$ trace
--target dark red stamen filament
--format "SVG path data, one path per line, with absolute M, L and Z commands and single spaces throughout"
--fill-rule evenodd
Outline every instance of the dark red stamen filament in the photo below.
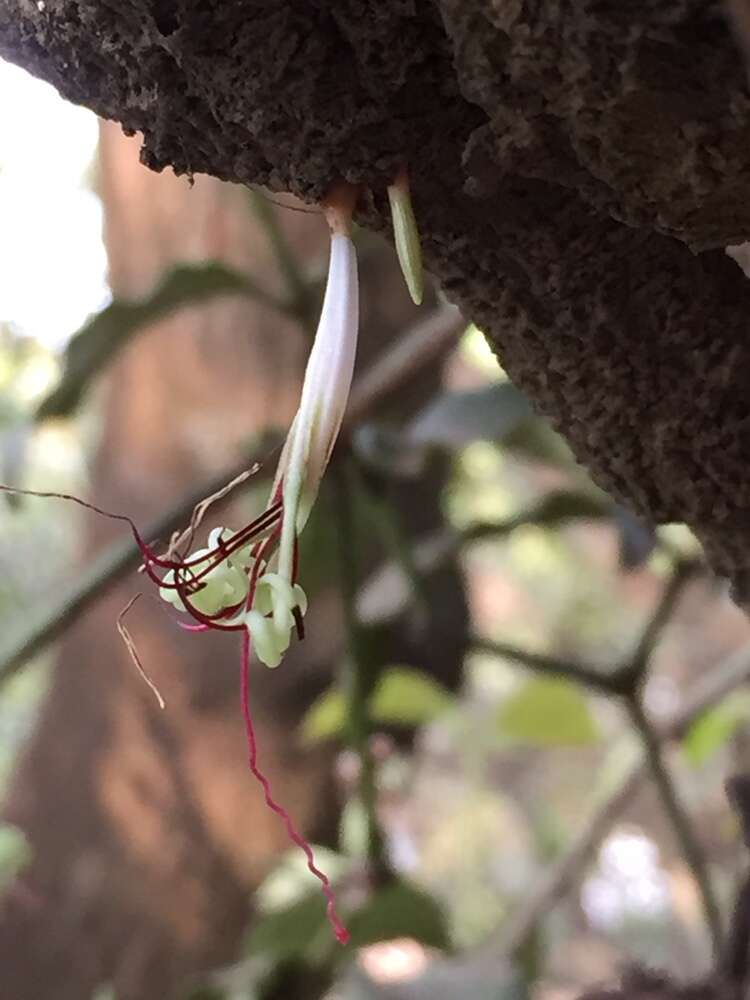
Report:
M 256 738 L 249 705 L 250 634 L 244 624 L 230 625 L 220 620 L 230 618 L 244 605 L 249 609 L 252 605 L 261 572 L 266 566 L 280 535 L 283 515 L 282 486 L 280 481 L 274 493 L 274 502 L 261 515 L 226 542 L 221 542 L 210 555 L 175 559 L 160 557 L 143 538 L 133 520 L 126 515 L 112 513 L 70 494 L 14 489 L 0 484 L 0 491 L 21 495 L 67 500 L 107 518 L 127 523 L 144 558 L 144 569 L 151 580 L 162 588 L 176 590 L 188 613 L 199 623 L 195 625 L 184 623 L 183 627 L 191 631 L 205 631 L 211 629 L 242 631 L 241 682 L 241 702 L 247 742 L 249 769 L 262 788 L 267 806 L 281 818 L 291 841 L 304 852 L 310 872 L 320 881 L 327 903 L 326 912 L 336 938 L 342 945 L 348 942 L 349 934 L 336 911 L 336 898 L 328 877 L 316 866 L 313 852 L 309 843 L 296 829 L 288 812 L 274 800 L 269 781 L 258 767 Z M 254 539 L 247 600 L 212 615 L 206 615 L 192 604 L 189 596 L 200 589 L 200 582 L 212 569 Z M 304 634 L 302 615 L 298 607 L 293 610 L 296 629 L 300 639 Z M 154 571 L 154 567 L 174 574 L 173 581 L 166 583 Z M 293 576 L 296 582 L 299 562 L 298 545 L 295 538 Z M 271 535 L 264 539 L 256 537 L 271 528 Z M 190 567 L 200 565 L 200 569 L 194 573 Z
M 257 743 L 249 705 L 249 685 L 250 641 L 249 632 L 245 630 L 242 640 L 241 673 L 241 702 L 247 742 L 249 769 L 262 788 L 267 806 L 280 817 L 286 829 L 289 839 L 302 850 L 306 857 L 308 870 L 320 881 L 323 893 L 327 901 L 326 912 L 336 938 L 342 945 L 349 941 L 349 933 L 336 912 L 336 898 L 328 877 L 316 866 L 313 852 L 309 843 L 296 829 L 288 812 L 274 800 L 269 781 L 260 770 L 257 763 Z

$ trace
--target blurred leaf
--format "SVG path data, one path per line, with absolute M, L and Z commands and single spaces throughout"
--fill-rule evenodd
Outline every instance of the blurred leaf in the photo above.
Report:
M 521 422 L 504 437 L 504 446 L 527 459 L 571 471 L 582 471 L 566 442 L 552 428 L 543 418 L 538 417 Z
M 503 382 L 478 389 L 448 393 L 440 396 L 421 411 L 410 423 L 406 432 L 406 439 L 410 444 L 423 446 L 430 445 L 448 448 L 458 448 L 477 440 L 499 441 L 503 439 L 523 422 L 532 416 L 532 410 L 526 396 L 510 382 Z
M 431 721 L 452 706 L 454 700 L 448 690 L 422 671 L 407 667 L 394 667 L 386 670 L 378 682 L 370 702 L 371 717 L 379 723 L 413 726 L 424 724 Z
M 726 703 L 719 705 L 703 714 L 688 730 L 682 740 L 682 748 L 689 763 L 695 767 L 700 767 L 721 747 L 726 744 L 743 720 L 744 714 L 736 701 L 729 699 Z
M 314 891 L 288 906 L 260 915 L 252 928 L 247 945 L 247 954 L 263 956 L 277 962 L 300 957 L 309 953 L 311 948 L 319 944 L 330 931 L 326 914 L 325 901 L 320 892 Z
M 23 832 L 15 826 L 3 823 L 0 827 L 0 890 L 8 886 L 25 867 L 30 863 L 32 855 L 30 846 Z
M 369 706 L 372 720 L 389 725 L 417 726 L 431 721 L 452 706 L 453 700 L 450 692 L 422 671 L 407 667 L 393 667 L 384 671 L 370 699 Z M 346 726 L 347 716 L 346 698 L 339 689 L 332 687 L 315 701 L 302 720 L 301 729 L 303 739 L 309 744 L 341 736 Z
M 556 527 L 568 520 L 583 519 L 600 519 L 611 515 L 612 503 L 603 495 L 590 494 L 576 491 L 558 490 L 547 494 L 535 507 L 531 515 L 527 520 L 538 526 L 548 525 Z
M 318 698 L 308 710 L 301 723 L 302 738 L 309 743 L 314 743 L 340 736 L 344 729 L 346 722 L 346 703 L 343 693 L 335 687 L 327 691 Z
M 565 680 L 554 678 L 532 678 L 503 702 L 497 716 L 498 726 L 503 736 L 519 743 L 536 746 L 586 745 L 595 742 L 599 737 L 598 729 L 588 707 L 587 701 L 575 685 Z
M 58 384 L 40 404 L 34 418 L 39 421 L 52 417 L 69 416 L 78 405 L 94 378 L 99 374 L 131 337 L 147 325 L 153 323 L 180 307 L 201 303 L 219 295 L 232 293 L 251 294 L 255 288 L 249 278 L 215 261 L 196 265 L 183 264 L 173 269 L 147 298 L 136 302 L 114 301 L 85 324 L 71 339 L 65 351 L 63 374 Z
M 379 890 L 364 907 L 351 916 L 347 924 L 351 935 L 350 946 L 356 948 L 380 941 L 409 936 L 429 947 L 444 949 L 450 945 L 445 918 L 437 902 L 427 893 L 404 881 Z
M 425 449 L 421 445 L 417 446 L 395 428 L 371 422 L 365 422 L 355 427 L 352 436 L 352 448 L 357 458 L 369 469 L 380 473 L 388 478 L 415 478 L 423 473 L 425 462 Z
M 114 987 L 108 984 L 104 984 L 96 988 L 90 1000 L 117 1000 L 117 996 Z
M 23 481 L 29 448 L 32 437 L 32 426 L 27 420 L 19 420 L 6 428 L 0 430 L 0 467 L 3 483 L 19 483 Z M 5 493 L 4 498 L 9 507 L 14 508 L 20 506 L 20 497 L 10 493 Z
M 224 990 L 217 986 L 206 985 L 200 984 L 186 996 L 186 1000 L 229 1000 L 228 994 Z M 250 1000 L 246 993 L 245 1000 Z

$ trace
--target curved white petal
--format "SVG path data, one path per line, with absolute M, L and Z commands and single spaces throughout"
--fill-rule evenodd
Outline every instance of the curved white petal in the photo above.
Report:
M 358 336 L 359 316 L 358 278 L 355 246 L 348 236 L 333 233 L 327 286 L 316 336 L 306 369 L 300 404 L 281 457 L 273 491 L 283 477 L 284 518 L 279 554 L 279 573 L 291 580 L 294 539 L 306 523 L 342 422 L 352 381 Z

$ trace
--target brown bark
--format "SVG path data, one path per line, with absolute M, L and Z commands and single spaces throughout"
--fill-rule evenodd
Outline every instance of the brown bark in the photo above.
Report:
M 399 162 L 407 160 L 428 263 L 453 298 L 484 327 L 507 369 L 565 434 L 601 484 L 641 514 L 656 521 L 686 520 L 700 536 L 716 569 L 732 578 L 741 596 L 750 589 L 750 500 L 747 456 L 750 411 L 744 375 L 750 350 L 746 333 L 750 286 L 720 248 L 750 236 L 750 105 L 745 64 L 721 3 L 693 0 L 652 0 L 634 5 L 615 0 L 357 0 L 224 3 L 48 0 L 41 12 L 28 0 L 0 0 L 0 51 L 54 82 L 64 93 L 145 134 L 144 163 L 283 187 L 314 200 L 340 175 L 364 185 L 363 219 L 385 229 L 383 189 Z

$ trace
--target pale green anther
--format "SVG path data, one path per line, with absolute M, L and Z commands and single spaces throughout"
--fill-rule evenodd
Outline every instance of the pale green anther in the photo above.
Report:
M 269 667 L 274 668 L 279 665 L 289 645 L 290 639 L 290 630 L 282 633 L 277 629 L 273 618 L 268 618 L 259 611 L 254 609 L 246 613 L 244 620 L 250 635 L 255 652 L 259 660 Z
M 402 173 L 393 184 L 388 187 L 388 193 L 391 211 L 396 250 L 401 269 L 411 297 L 415 304 L 421 305 L 423 297 L 423 270 L 420 237 L 410 195 L 408 180 L 405 173 Z
M 241 565 L 234 561 L 225 560 L 220 562 L 201 578 L 196 588 L 189 596 L 190 603 L 203 615 L 214 615 L 225 609 L 239 604 L 246 599 L 248 592 L 248 578 Z M 222 536 L 226 542 L 231 533 L 222 534 L 223 529 L 213 529 L 209 539 L 209 547 L 198 551 L 191 556 L 190 568 L 181 570 L 179 578 L 188 590 L 192 590 L 191 583 L 192 577 L 200 574 L 215 554 Z M 184 603 L 176 588 L 169 586 L 162 586 L 159 591 L 161 598 L 182 612 L 186 610 Z M 163 578 L 163 584 L 170 585 L 174 583 L 175 571 L 168 571 Z
M 298 607 L 303 616 L 307 609 L 307 598 L 302 588 L 298 584 L 293 585 L 278 573 L 267 573 L 258 579 L 253 607 L 265 615 L 271 614 L 275 626 L 279 632 L 290 631 L 294 624 L 293 610 Z

